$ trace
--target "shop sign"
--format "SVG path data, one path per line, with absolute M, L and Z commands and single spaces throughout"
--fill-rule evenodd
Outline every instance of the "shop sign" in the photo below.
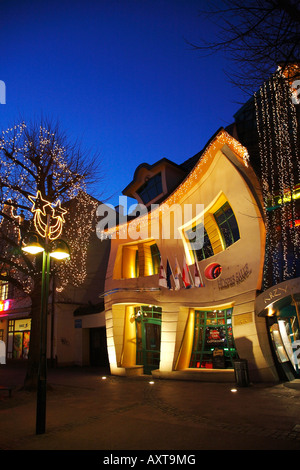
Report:
M 286 286 L 284 287 L 276 287 L 269 291 L 267 297 L 264 298 L 264 302 L 265 304 L 269 304 L 283 297 L 287 294 L 287 291 L 288 287 Z
M 252 272 L 252 271 L 251 267 L 250 269 L 247 263 L 246 263 L 243 268 L 233 274 L 233 275 L 226 278 L 222 278 L 218 279 L 218 286 L 219 290 L 221 290 L 237 286 L 243 282 L 250 276 Z
M 247 323 L 252 323 L 253 319 L 252 317 L 252 313 L 245 313 L 241 314 L 238 314 L 233 317 L 235 326 L 249 324 Z
M 222 338 L 220 338 L 220 334 L 218 329 L 214 330 L 210 330 L 209 339 L 209 341 L 218 341 Z
M 16 320 L 15 323 L 15 328 L 14 326 L 15 331 L 27 331 L 31 329 L 31 319 L 22 319 L 20 320 Z
M 4 300 L 6 301 L 0 301 L 0 312 L 6 311 L 9 310 L 10 305 L 10 301 L 8 300 Z
M 262 313 L 266 314 L 266 309 L 267 307 L 288 296 L 295 296 L 299 295 L 299 279 L 298 278 L 285 281 L 270 288 L 261 294 L 256 298 L 255 305 L 255 310 L 257 315 Z

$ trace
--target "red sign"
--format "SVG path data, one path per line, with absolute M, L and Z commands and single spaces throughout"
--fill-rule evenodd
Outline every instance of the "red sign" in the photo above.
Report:
M 9 304 L 11 303 L 7 300 L 5 301 L 0 301 L 0 312 L 5 311 L 7 311 L 9 308 Z
M 213 341 L 218 340 L 222 339 L 220 337 L 220 335 L 219 330 L 215 329 L 211 329 L 210 331 L 209 340 Z

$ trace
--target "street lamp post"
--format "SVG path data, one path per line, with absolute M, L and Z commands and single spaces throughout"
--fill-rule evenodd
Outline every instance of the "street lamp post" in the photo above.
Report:
M 40 328 L 40 343 L 38 372 L 37 393 L 36 416 L 36 434 L 41 434 L 45 433 L 46 421 L 46 403 L 47 381 L 47 318 L 49 289 L 50 267 L 51 257 L 60 260 L 70 257 L 69 249 L 65 241 L 58 239 L 61 233 L 64 220 L 63 216 L 66 211 L 61 208 L 59 202 L 57 206 L 58 210 L 52 207 L 50 203 L 42 198 L 41 194 L 38 190 L 37 197 L 29 196 L 30 201 L 35 200 L 32 210 L 34 213 L 34 221 L 35 227 L 38 233 L 45 241 L 41 244 L 36 233 L 31 234 L 31 240 L 21 248 L 24 252 L 35 255 L 43 251 L 42 268 L 41 295 Z
M 40 329 L 40 342 L 39 365 L 38 372 L 37 395 L 36 420 L 36 434 L 41 434 L 45 433 L 46 413 L 46 401 L 47 379 L 47 314 L 48 308 L 49 286 L 50 264 L 50 252 L 47 240 L 46 238 L 45 245 L 45 250 L 43 251 L 42 272 L 41 299 Z

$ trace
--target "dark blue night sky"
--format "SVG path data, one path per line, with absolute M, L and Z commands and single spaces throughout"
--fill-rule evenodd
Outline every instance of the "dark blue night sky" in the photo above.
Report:
M 38 119 L 42 114 L 59 122 L 71 140 L 79 139 L 84 147 L 101 154 L 104 180 L 93 190 L 92 195 L 104 198 L 112 204 L 118 204 L 118 197 L 131 180 L 135 169 L 142 162 L 153 163 L 164 156 L 179 163 L 199 152 L 217 129 L 232 122 L 234 114 L 247 97 L 229 83 L 224 71 L 230 72 L 232 64 L 219 54 L 203 57 L 189 46 L 186 41 L 196 42 L 202 37 L 214 38 L 216 31 L 199 12 L 208 2 L 200 0 L 69 0 L 35 1 L 1 0 L 0 5 L 1 80 L 6 83 L 6 105 L 0 105 L 1 131 L 19 121 L 20 116 L 26 120 Z

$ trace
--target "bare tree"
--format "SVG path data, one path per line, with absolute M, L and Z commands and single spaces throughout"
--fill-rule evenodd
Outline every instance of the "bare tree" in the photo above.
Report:
M 300 56 L 300 9 L 298 0 L 247 0 L 243 2 L 236 0 L 224 0 L 216 3 L 208 1 L 209 10 L 200 13 L 217 26 L 218 36 L 211 41 L 207 41 L 204 37 L 197 43 L 191 44 L 199 51 L 213 53 L 217 51 L 224 51 L 233 62 L 233 66 L 229 75 L 231 81 L 243 90 L 248 91 L 252 94 L 280 65 L 283 72 L 289 71 L 289 81 L 292 81 L 290 64 L 299 62 Z
M 78 143 L 70 144 L 57 124 L 41 120 L 40 123 L 14 125 L 0 135 L 0 279 L 14 287 L 14 297 L 25 293 L 31 298 L 31 311 L 32 319 L 29 357 L 27 375 L 25 381 L 25 388 L 35 387 L 36 383 L 39 352 L 40 304 L 41 298 L 41 261 L 40 256 L 33 257 L 24 253 L 21 249 L 22 239 L 29 230 L 34 230 L 31 196 L 35 196 L 39 190 L 43 198 L 55 205 L 59 199 L 62 206 L 70 206 L 71 210 L 65 216 L 65 226 L 70 246 L 74 248 L 70 263 L 65 262 L 63 267 L 52 267 L 56 270 L 61 290 L 72 279 L 82 283 L 84 279 L 84 257 L 91 230 L 91 223 L 97 202 L 86 194 L 86 185 L 92 183 L 100 177 L 100 169 L 98 155 L 91 156 L 83 152 Z M 77 256 L 81 256 L 79 264 Z M 78 271 L 78 264 L 82 269 Z M 76 227 L 73 226 L 76 219 Z

